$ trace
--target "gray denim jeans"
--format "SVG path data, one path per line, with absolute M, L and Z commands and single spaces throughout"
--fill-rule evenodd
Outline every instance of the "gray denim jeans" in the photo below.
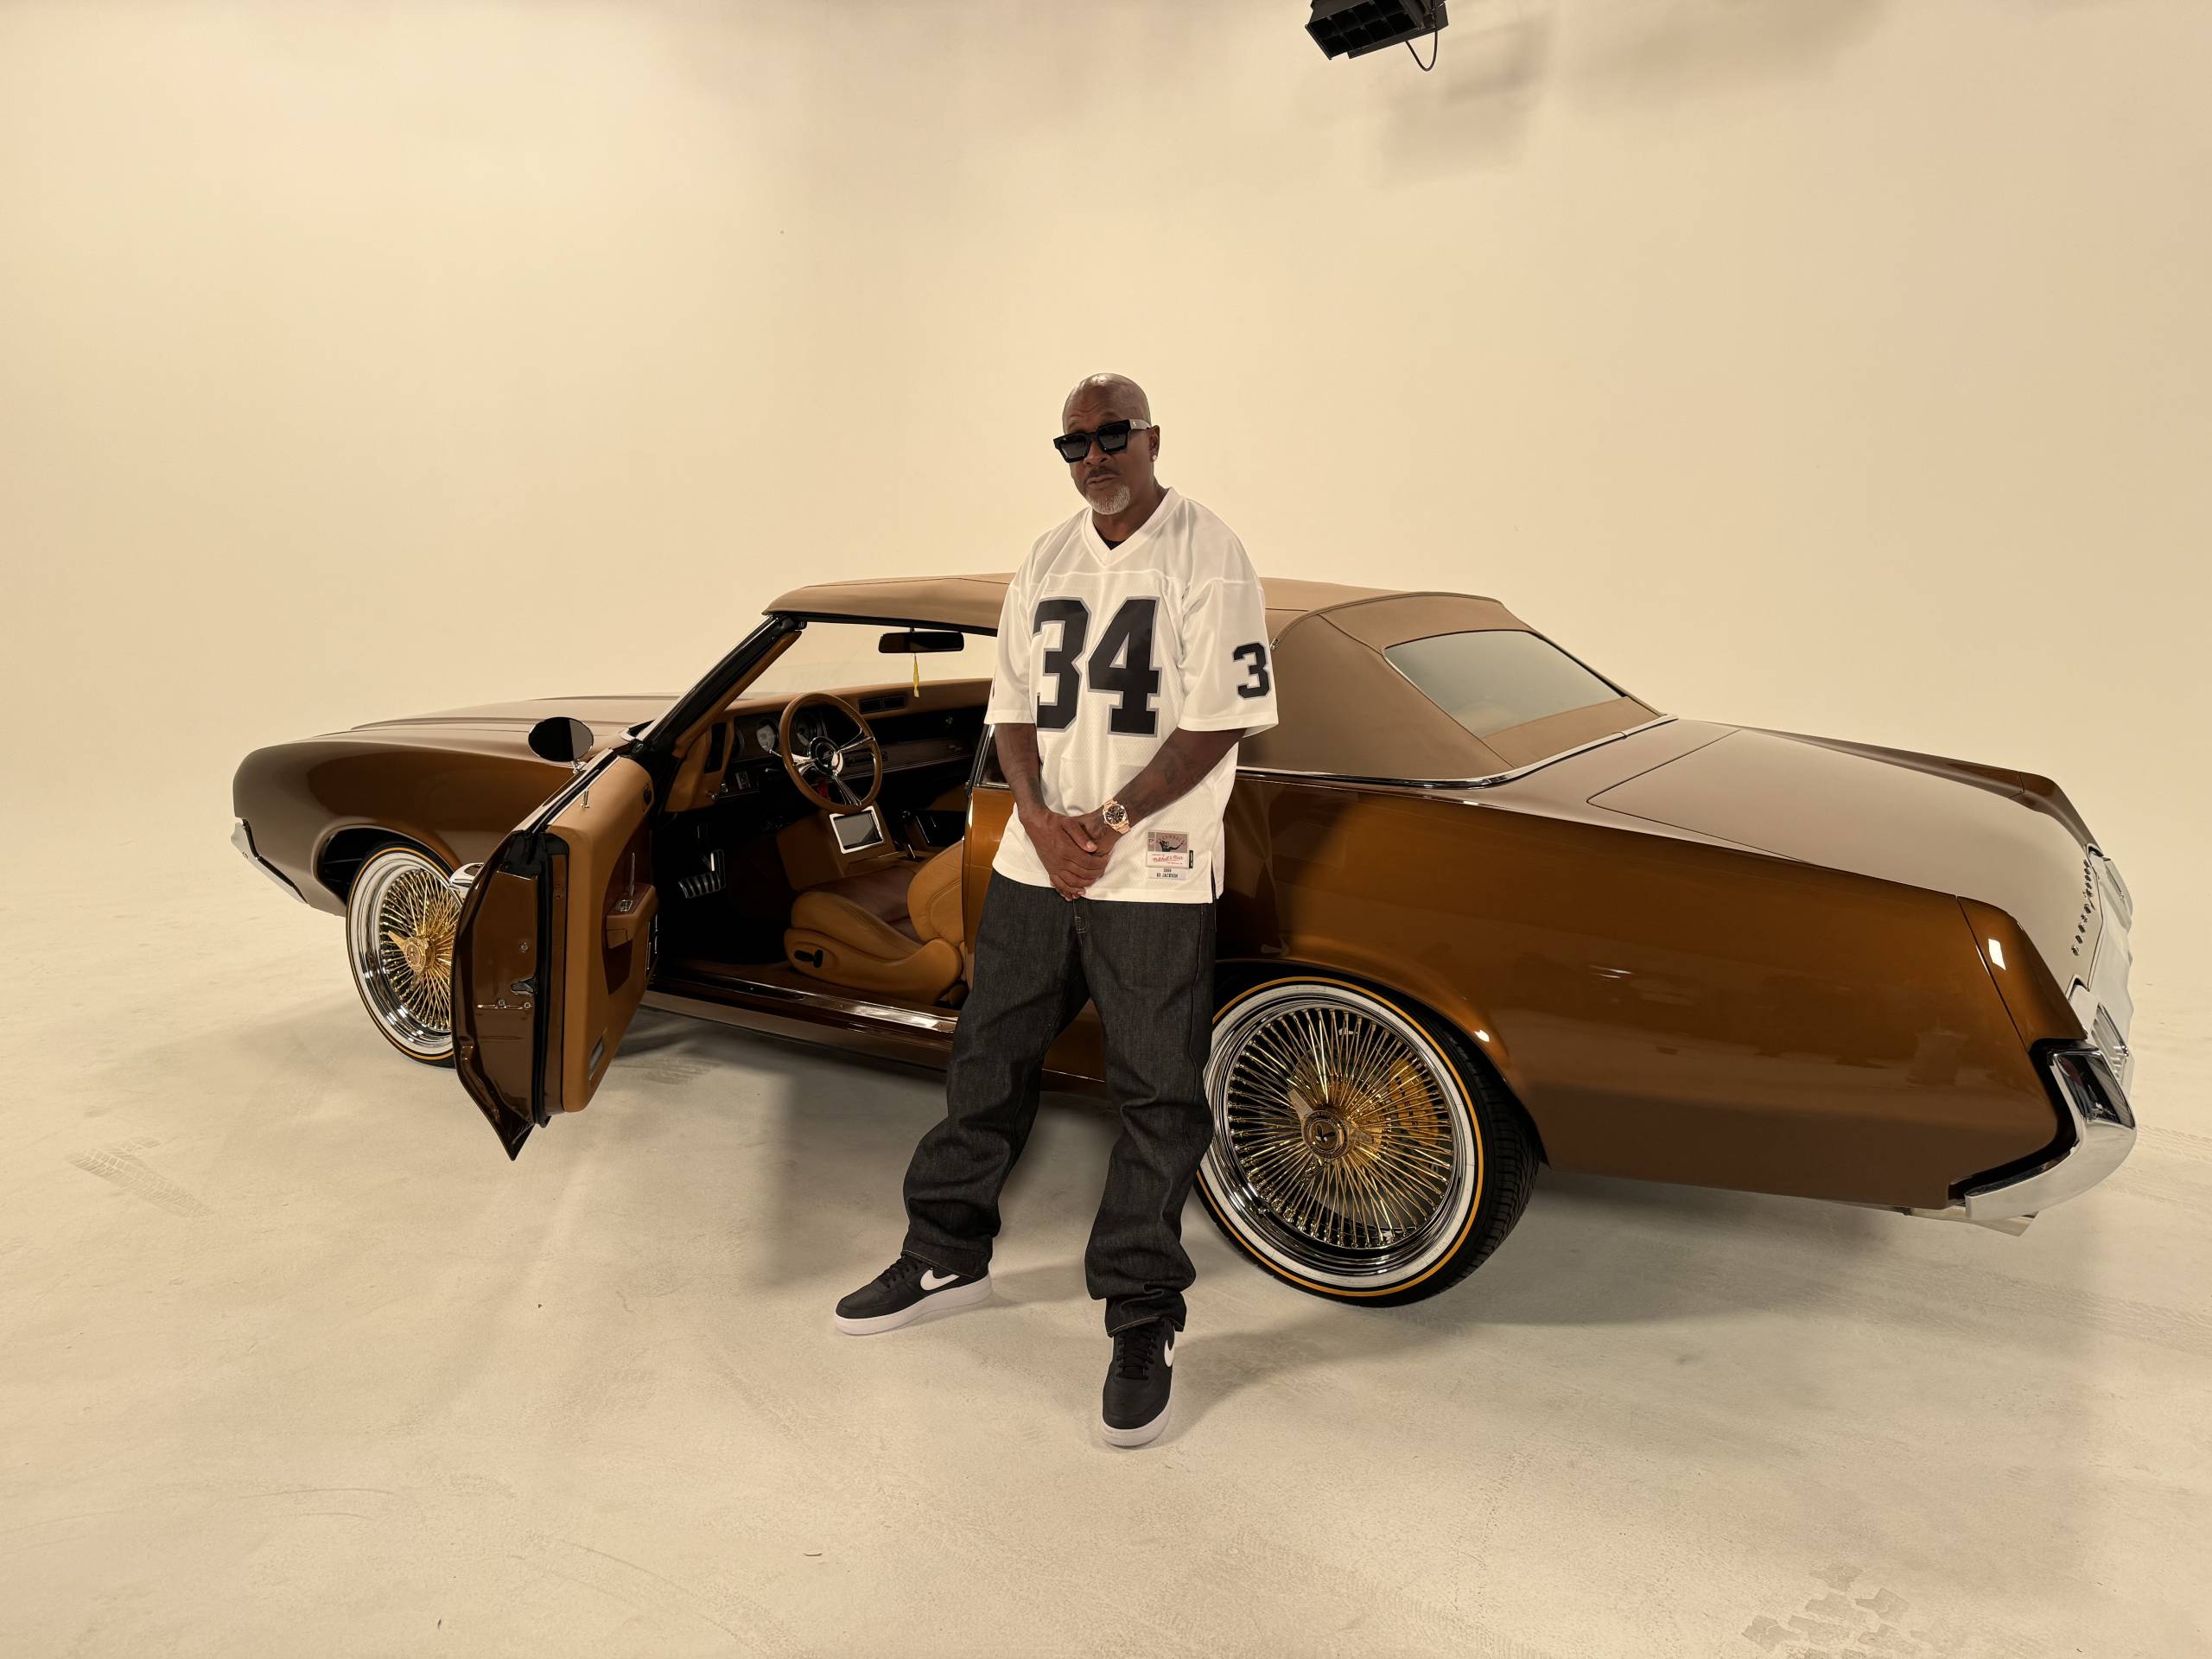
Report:
M 947 1113 L 918 1143 L 903 1185 L 909 1228 L 902 1249 L 945 1272 L 978 1274 L 988 1265 L 1001 1223 L 999 1195 L 1033 1127 L 1045 1054 L 1089 1000 L 1096 1002 L 1103 1030 L 1106 1081 L 1122 1122 L 1084 1262 L 1088 1294 L 1104 1301 L 1107 1332 L 1155 1319 L 1182 1330 L 1194 1268 L 1180 1242 L 1182 1210 L 1213 1129 L 1202 1079 L 1211 1043 L 1217 901 L 1200 904 L 1064 899 L 1053 888 L 1017 881 L 991 873 L 974 954 L 974 981 L 958 1014 L 946 1085 Z

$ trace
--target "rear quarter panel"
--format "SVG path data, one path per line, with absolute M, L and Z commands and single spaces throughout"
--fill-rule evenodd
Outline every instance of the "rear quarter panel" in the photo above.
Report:
M 1451 796 L 1243 779 L 1232 806 L 1222 944 L 1261 963 L 1297 963 L 1343 969 L 1427 1004 L 1478 1042 L 1530 1116 L 1555 1168 L 1897 1205 L 1940 1205 L 1955 1183 L 2038 1151 L 2053 1137 L 2055 1116 L 1954 896 L 1783 859 L 1700 836 L 1645 831 L 1592 809 L 1502 802 L 1500 791 Z

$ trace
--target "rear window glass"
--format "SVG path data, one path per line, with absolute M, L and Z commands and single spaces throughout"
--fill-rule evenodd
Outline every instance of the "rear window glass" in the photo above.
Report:
M 1612 700 L 1623 695 L 1618 690 L 1535 634 L 1513 630 L 1482 630 L 1438 635 L 1385 647 L 1387 659 L 1430 698 L 1478 737 L 1578 708 Z

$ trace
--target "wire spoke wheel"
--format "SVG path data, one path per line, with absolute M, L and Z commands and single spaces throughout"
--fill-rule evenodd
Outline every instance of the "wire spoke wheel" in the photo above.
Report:
M 1259 988 L 1232 1002 L 1217 1019 L 1206 1082 L 1216 1134 L 1199 1172 L 1205 1197 L 1224 1232 L 1279 1274 L 1318 1294 L 1412 1300 L 1463 1277 L 1510 1228 L 1526 1192 L 1524 1153 L 1517 1140 L 1509 1151 L 1517 1196 L 1485 1243 L 1473 1225 L 1487 1191 L 1484 1154 L 1500 1139 L 1444 1043 L 1403 1011 L 1351 984 L 1330 981 L 1292 981 Z
M 438 866 L 411 849 L 390 848 L 372 856 L 359 872 L 348 903 L 348 944 L 356 986 L 378 1028 L 400 1051 L 425 1062 L 442 1062 L 452 1057 L 452 965 L 460 899 Z

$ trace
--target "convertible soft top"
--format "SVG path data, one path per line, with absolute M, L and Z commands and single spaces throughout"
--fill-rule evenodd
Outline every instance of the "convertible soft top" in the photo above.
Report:
M 1652 720 L 1656 712 L 1626 696 L 1477 737 L 1424 695 L 1382 654 L 1387 646 L 1445 633 L 1497 629 L 1532 631 L 1493 597 L 1435 591 L 1404 591 L 1262 575 L 1276 673 L 1280 724 L 1242 747 L 1239 763 L 1249 767 L 1332 775 L 1418 780 L 1488 778 Z M 1011 571 L 923 577 L 891 577 L 812 584 L 781 594 L 765 609 L 814 620 L 922 624 L 995 632 Z
M 1011 571 L 923 577 L 893 577 L 820 583 L 797 588 L 777 598 L 766 610 L 817 617 L 869 620 L 886 619 L 995 632 Z M 1278 638 L 1289 624 L 1302 616 L 1361 601 L 1395 596 L 1393 590 L 1308 580 L 1262 577 L 1271 631 Z

